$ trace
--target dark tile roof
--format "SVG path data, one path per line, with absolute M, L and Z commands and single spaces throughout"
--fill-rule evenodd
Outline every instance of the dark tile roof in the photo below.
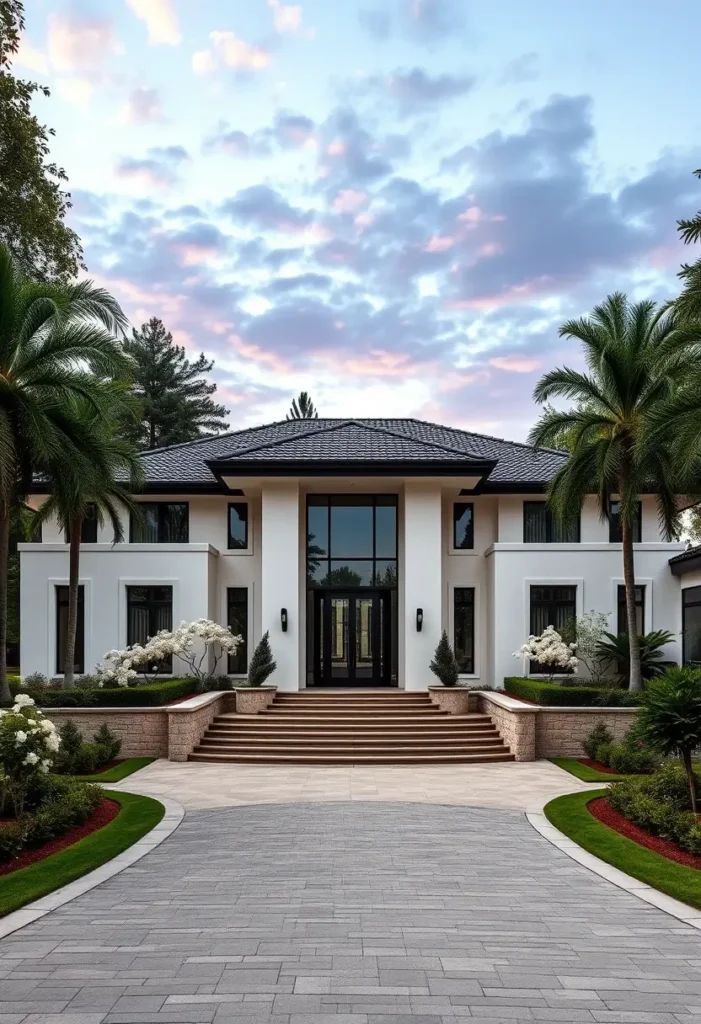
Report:
M 670 565 L 683 562 L 697 558 L 701 558 L 701 545 L 697 545 L 686 549 L 686 550 L 674 556 L 668 560 Z
M 458 470 L 461 462 L 480 460 L 496 461 L 496 465 L 489 477 L 489 484 L 521 483 L 535 485 L 546 483 L 567 458 L 566 453 L 531 446 L 412 419 L 348 419 L 288 420 L 143 453 L 142 458 L 147 484 L 180 483 L 184 485 L 213 484 L 216 480 L 207 463 L 214 461 L 275 461 L 395 461 L 399 463 L 415 461 L 455 462 Z

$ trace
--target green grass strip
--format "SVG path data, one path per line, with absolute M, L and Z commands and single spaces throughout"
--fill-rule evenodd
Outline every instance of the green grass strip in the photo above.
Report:
M 629 875 L 682 902 L 696 908 L 701 908 L 701 871 L 674 862 L 636 843 L 597 820 L 587 809 L 587 804 L 597 797 L 606 796 L 608 790 L 595 790 L 558 797 L 545 806 L 544 813 L 548 820 L 565 835 L 589 852 Z
M 551 762 L 573 775 L 584 782 L 609 782 L 632 777 L 613 773 L 604 773 L 582 763 L 575 758 L 567 757 L 561 758 L 549 758 Z
M 0 917 L 11 912 L 62 887 L 107 862 L 131 846 L 159 823 L 165 812 L 163 805 L 150 797 L 107 790 L 105 795 L 121 805 L 121 811 L 110 823 L 74 844 L 34 864 L 0 877 Z
M 127 759 L 121 763 L 105 770 L 91 775 L 73 776 L 83 781 L 94 782 L 104 784 L 109 784 L 118 782 L 133 773 L 145 767 L 155 761 L 157 758 L 149 757 L 136 757 Z

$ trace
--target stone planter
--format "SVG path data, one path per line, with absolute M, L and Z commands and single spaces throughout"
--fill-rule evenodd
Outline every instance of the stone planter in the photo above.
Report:
M 236 714 L 256 714 L 269 706 L 273 701 L 278 688 L 275 686 L 262 686 L 260 687 L 239 687 L 235 688 L 236 701 Z
M 466 714 L 475 709 L 470 705 L 475 701 L 467 687 L 447 687 L 440 685 L 438 686 L 429 686 L 428 689 L 431 701 L 444 711 L 454 714 Z

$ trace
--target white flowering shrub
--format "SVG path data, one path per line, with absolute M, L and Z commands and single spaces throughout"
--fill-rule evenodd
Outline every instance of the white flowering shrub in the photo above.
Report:
M 592 680 L 597 681 L 603 676 L 602 663 L 598 650 L 598 645 L 603 639 L 609 628 L 609 615 L 591 610 L 576 619 L 576 636 L 577 646 L 576 651 L 578 659 L 586 665 Z
M 183 622 L 174 631 L 162 630 L 143 645 L 135 644 L 123 650 L 114 650 L 107 653 L 102 664 L 98 665 L 97 669 L 101 685 L 127 687 L 140 675 L 157 675 L 161 663 L 166 659 L 177 658 L 186 663 L 190 673 L 197 679 L 197 688 L 202 690 L 208 676 L 214 673 L 223 654 L 234 654 L 242 640 L 242 636 L 234 636 L 228 628 L 207 619 L 200 619 L 189 623 Z M 215 656 L 211 666 L 209 657 L 211 651 Z
M 33 699 L 26 694 L 17 694 L 13 707 L 0 711 L 0 815 L 9 801 L 16 817 L 21 817 L 28 791 L 39 777 L 48 773 L 52 765 L 53 757 L 59 750 L 60 738 L 54 724 L 37 708 Z
M 577 668 L 578 660 L 574 652 L 577 645 L 573 643 L 566 643 L 558 632 L 551 626 L 547 626 L 540 636 L 531 635 L 518 651 L 514 652 L 513 656 L 519 658 L 526 658 L 544 667 L 552 678 L 556 671 L 572 671 Z

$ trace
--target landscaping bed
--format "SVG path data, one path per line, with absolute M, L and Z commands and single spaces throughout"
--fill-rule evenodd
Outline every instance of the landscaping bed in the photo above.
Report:
M 507 677 L 504 681 L 504 689 L 509 695 L 541 706 L 562 707 L 636 707 L 640 701 L 640 695 L 614 686 L 604 686 L 572 685 L 522 677 Z
M 0 876 L 6 875 L 40 861 L 70 846 L 111 822 L 120 813 L 120 804 L 105 797 L 81 824 L 74 826 L 60 836 L 50 840 L 39 847 L 24 850 L 11 860 L 0 864 Z M 0 821 L 0 831 L 4 823 Z
M 603 797 L 598 797 L 588 803 L 587 807 L 589 811 L 595 818 L 620 834 L 649 849 L 675 862 L 697 869 L 701 869 L 701 855 L 694 855 L 683 850 L 676 844 L 670 840 L 656 836 L 637 825 L 611 806 L 609 800 Z
M 193 690 L 195 682 L 191 676 L 157 681 L 136 686 L 103 688 L 78 686 L 69 690 L 63 689 L 59 683 L 50 683 L 46 686 L 32 686 L 22 690 L 17 682 L 10 685 L 13 698 L 19 693 L 27 693 L 33 698 L 38 706 L 44 708 L 159 707 L 184 700 L 194 695 Z

